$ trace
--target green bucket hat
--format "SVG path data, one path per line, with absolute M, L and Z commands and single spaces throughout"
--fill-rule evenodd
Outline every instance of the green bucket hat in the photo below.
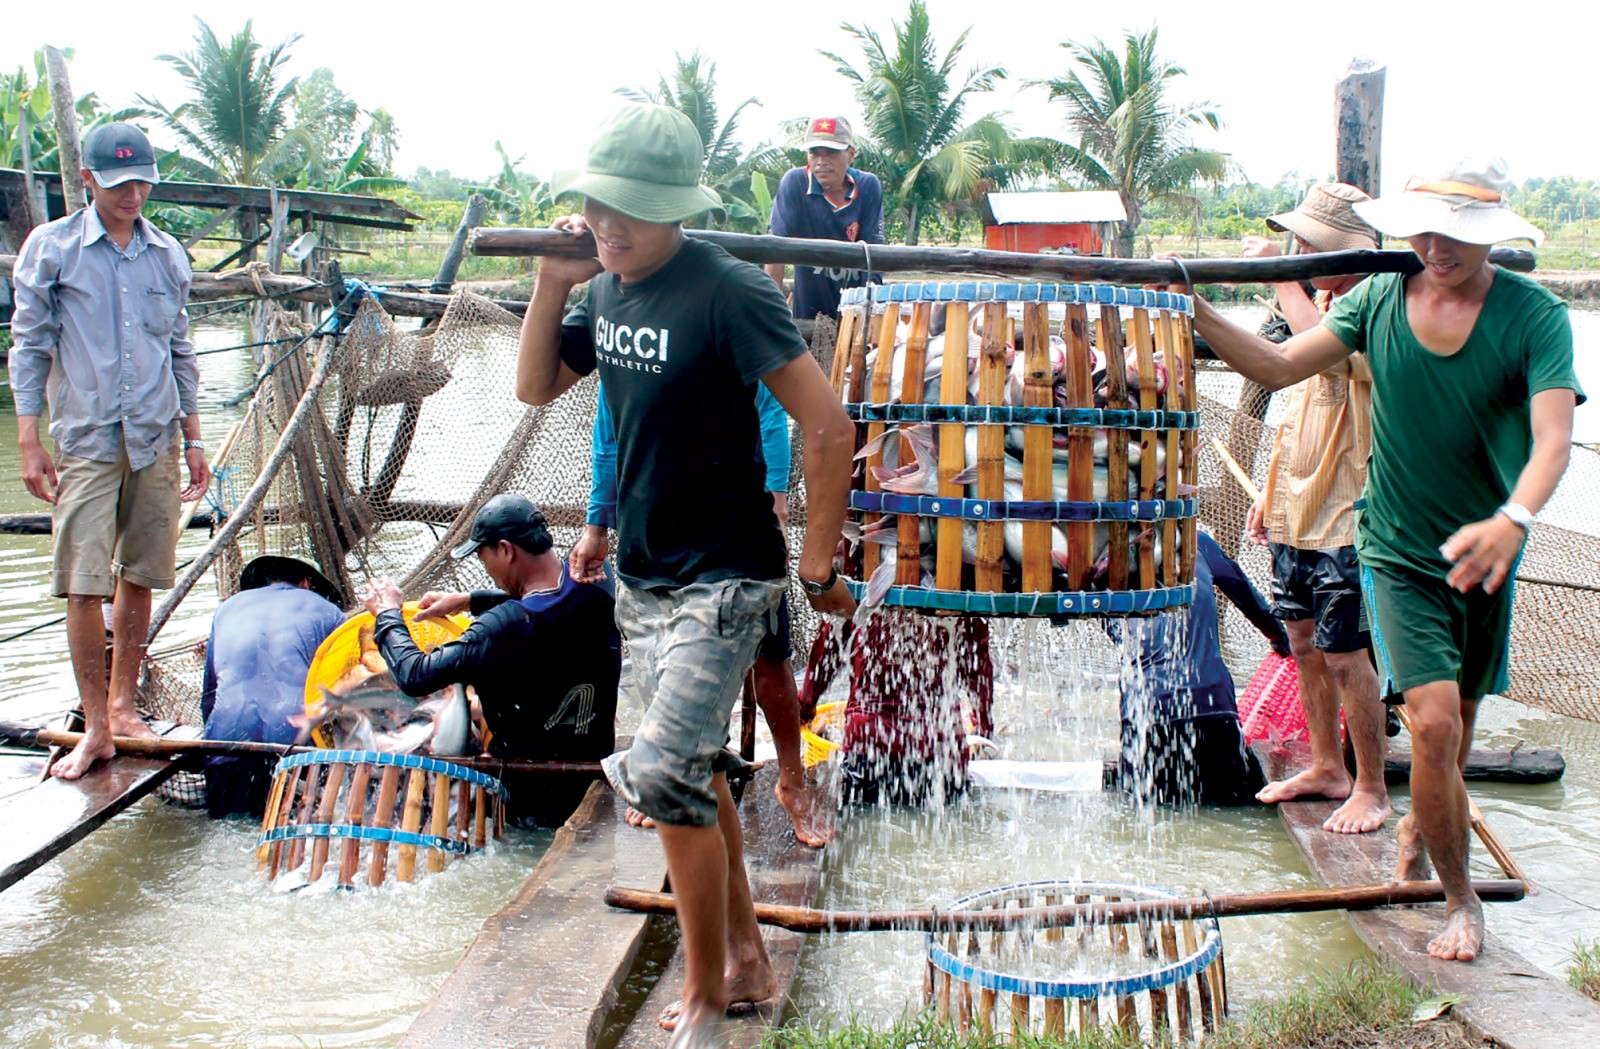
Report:
M 688 117 L 671 107 L 636 102 L 627 106 L 601 126 L 588 154 L 584 171 L 558 173 L 553 180 L 557 199 L 574 194 L 590 198 L 636 220 L 659 223 L 680 222 L 711 210 L 724 211 L 719 195 L 699 183 L 703 153 L 703 141 Z

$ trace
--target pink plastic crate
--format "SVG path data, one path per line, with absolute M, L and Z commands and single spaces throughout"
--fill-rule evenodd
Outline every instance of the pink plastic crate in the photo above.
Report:
M 1261 740 L 1309 740 L 1306 715 L 1299 697 L 1297 665 L 1293 659 L 1268 653 L 1246 687 L 1237 705 L 1246 742 Z

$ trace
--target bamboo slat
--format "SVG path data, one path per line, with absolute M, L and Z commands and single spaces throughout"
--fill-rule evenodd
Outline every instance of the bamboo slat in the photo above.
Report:
M 1160 403 L 1169 411 L 1179 410 L 1181 404 L 1179 383 L 1182 372 L 1177 352 L 1173 315 L 1161 310 L 1155 317 L 1156 344 L 1168 373 L 1168 382 Z M 1178 522 L 1168 518 L 1160 523 L 1163 553 L 1161 576 L 1162 586 L 1175 586 L 1179 582 L 1180 560 Z M 1164 478 L 1166 499 L 1178 499 L 1180 451 L 1180 430 L 1168 429 L 1162 437 L 1165 453 Z
M 409 772 L 403 805 L 401 829 L 414 834 L 420 831 L 427 775 L 420 769 L 412 768 Z M 402 843 L 398 848 L 397 856 L 396 875 L 398 881 L 409 882 L 414 881 L 417 845 Z
M 487 843 L 486 820 L 486 788 L 480 785 L 474 787 L 473 818 L 473 844 L 475 848 L 484 848 Z
M 892 360 L 896 333 L 901 310 L 897 304 L 888 304 L 885 309 L 878 329 L 877 355 L 872 371 L 869 399 L 874 403 L 888 402 L 892 375 Z M 883 451 L 881 447 L 868 456 L 864 481 L 864 491 L 877 492 L 882 489 L 873 471 L 883 465 Z M 878 566 L 881 554 L 877 543 L 864 543 L 862 552 L 863 560 L 863 578 L 870 578 Z M 887 424 L 873 421 L 866 426 L 866 440 L 869 444 L 884 433 Z M 881 515 L 870 513 L 863 516 L 863 528 L 879 520 Z M 902 440 L 901 455 L 905 455 L 907 450 Z
M 1086 308 L 1079 304 L 1068 304 L 1061 332 L 1066 348 L 1066 388 L 1069 408 L 1093 408 L 1093 363 L 1091 357 Z M 1068 430 L 1068 487 L 1066 498 L 1073 501 L 1088 501 L 1094 499 L 1094 430 L 1079 427 Z M 1067 525 L 1068 564 L 1067 573 L 1069 589 L 1088 589 L 1095 555 L 1095 527 L 1090 522 L 1075 522 Z
M 333 822 L 339 790 L 343 782 L 346 766 L 342 764 L 331 764 L 328 768 L 316 810 L 316 819 L 319 824 L 328 824 Z M 321 877 L 329 855 L 330 841 L 325 837 L 316 837 L 312 844 L 308 881 L 315 882 Z
M 442 773 L 432 773 L 433 785 L 430 819 L 430 832 L 433 837 L 443 840 L 447 837 L 449 830 L 449 806 L 451 786 L 451 780 Z M 443 870 L 446 864 L 447 854 L 443 848 L 435 847 L 429 850 L 427 868 L 430 873 L 437 873 Z
M 1204 1034 L 1210 1034 L 1216 1030 L 1216 1020 L 1208 972 L 1203 971 L 1195 975 L 1195 983 L 1201 1024 Z M 1182 924 L 1184 949 L 1186 953 L 1193 954 L 1198 948 L 1198 940 L 1193 921 L 1186 920 Z
M 1125 409 L 1129 406 L 1125 366 L 1125 345 L 1120 314 L 1117 307 L 1104 305 L 1099 308 L 1099 320 L 1096 331 L 1098 347 L 1105 361 L 1106 405 L 1108 409 Z M 1112 430 L 1108 434 L 1108 469 L 1107 498 L 1110 502 L 1127 500 L 1128 466 L 1127 432 Z M 1129 525 L 1114 522 L 1108 525 L 1108 586 L 1114 590 L 1127 589 L 1129 574 Z
M 1173 986 L 1173 996 L 1177 1027 L 1176 1036 L 1180 1041 L 1187 1040 L 1192 1033 L 1192 1014 L 1187 981 L 1180 981 Z M 1162 957 L 1169 964 L 1177 961 L 1180 957 L 1175 926 L 1170 921 L 1161 923 L 1160 932 Z
M 1185 411 L 1193 412 L 1198 410 L 1198 393 L 1195 378 L 1195 355 L 1192 323 L 1186 320 L 1178 325 L 1177 346 L 1183 383 L 1181 405 Z M 1180 576 L 1183 581 L 1193 580 L 1197 549 L 1198 520 L 1189 517 L 1182 524 L 1183 544 Z M 1197 430 L 1186 430 L 1182 437 L 1183 464 L 1180 476 L 1183 482 L 1192 488 L 1198 488 Z
M 323 777 L 323 770 L 321 766 L 307 766 L 307 772 L 302 785 L 302 799 L 295 822 L 301 825 L 309 823 L 319 794 L 319 785 Z M 305 854 L 305 839 L 296 837 L 290 840 L 285 870 L 292 871 L 298 868 Z
M 1022 326 L 1023 330 L 1024 378 L 1023 402 L 1025 406 L 1048 408 L 1054 403 L 1054 377 L 1051 363 L 1048 306 L 1043 303 L 1027 303 L 1023 309 Z M 1050 426 L 1028 425 L 1024 428 L 1023 500 L 1049 501 L 1056 498 L 1052 491 L 1052 473 L 1054 464 L 1053 431 Z M 1049 521 L 1028 521 L 1023 524 L 1022 590 L 1026 592 L 1047 592 L 1053 590 L 1053 538 L 1056 526 Z
M 1168 1010 L 1168 993 L 1165 987 L 1152 987 L 1148 993 L 1151 1012 L 1151 1026 L 1154 1039 L 1159 1045 L 1171 1027 Z M 1152 923 L 1140 922 L 1139 927 L 1144 948 L 1143 955 L 1152 962 L 1160 956 L 1155 940 L 1155 931 Z
M 988 302 L 985 307 L 979 374 L 978 404 L 999 405 L 1003 403 L 1007 369 L 1005 333 L 1008 327 L 1005 304 Z M 999 425 L 979 425 L 977 429 L 978 498 L 986 500 L 1004 500 L 1004 427 Z M 975 588 L 979 591 L 1001 591 L 1003 587 L 1004 534 L 1002 522 L 984 521 L 977 526 Z
M 901 386 L 901 403 L 920 403 L 923 399 L 926 352 L 932 309 L 932 303 L 920 302 L 913 305 Z M 896 566 L 896 581 L 898 585 L 917 586 L 922 583 L 920 538 L 921 518 L 912 514 L 902 514 L 897 517 L 898 550 Z M 910 443 L 902 438 L 899 462 L 904 467 L 911 459 Z
M 968 390 L 970 317 L 968 303 L 952 301 L 947 308 L 940 390 L 940 402 L 946 404 L 965 404 Z M 954 518 L 938 518 L 936 526 L 936 587 L 952 591 L 961 587 L 964 560 L 963 551 L 963 522 Z M 961 498 L 964 489 L 952 480 L 965 469 L 965 427 L 958 422 L 938 425 L 939 482 L 938 493 L 941 498 Z
M 289 821 L 293 806 L 295 792 L 303 775 L 303 768 L 297 767 L 290 771 L 283 793 L 276 825 L 280 827 L 285 826 Z M 281 840 L 272 843 L 270 853 L 270 865 L 268 873 L 269 880 L 276 878 L 280 870 L 280 863 L 283 858 L 286 843 Z
M 840 322 L 836 336 L 836 347 L 848 348 L 854 346 L 854 337 L 862 310 L 856 309 L 846 309 L 841 312 Z M 830 382 L 836 392 L 843 397 L 845 380 L 850 358 L 848 350 L 842 351 L 836 348 L 830 371 Z
M 471 801 L 473 785 L 464 779 L 459 782 L 456 804 L 456 824 L 452 838 L 464 844 L 470 845 L 469 837 L 472 812 L 472 805 Z
M 363 825 L 367 796 L 372 770 L 372 765 L 363 763 L 356 766 L 352 779 L 346 810 L 345 823 L 358 828 Z M 360 840 L 353 835 L 343 842 L 338 884 L 342 887 L 352 887 L 360 862 Z
M 382 772 L 373 825 L 379 828 L 388 828 L 393 826 L 398 789 L 400 769 L 396 766 L 386 766 Z M 369 865 L 368 884 L 375 887 L 381 886 L 385 880 L 389 843 L 382 841 L 374 841 Z
M 286 773 L 279 773 L 274 776 L 265 807 L 260 831 L 264 835 L 273 824 L 274 815 L 278 812 L 281 799 L 288 778 Z M 256 848 L 257 869 L 265 867 L 271 846 L 265 841 Z
M 1137 308 L 1132 311 L 1131 329 L 1139 379 L 1138 403 L 1140 410 L 1148 411 L 1157 408 L 1156 378 L 1151 324 L 1148 312 Z M 1155 430 L 1139 430 L 1141 453 L 1139 498 L 1145 500 L 1154 499 L 1157 476 L 1157 439 Z M 1145 589 L 1153 588 L 1156 584 L 1154 553 L 1154 529 L 1148 526 L 1140 529 L 1138 544 L 1139 586 Z

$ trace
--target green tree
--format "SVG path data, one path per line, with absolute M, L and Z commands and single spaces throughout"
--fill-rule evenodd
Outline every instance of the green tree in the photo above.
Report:
M 254 37 L 251 21 L 224 44 L 208 24 L 198 18 L 194 50 L 181 55 L 162 55 L 158 58 L 171 64 L 188 84 L 192 98 L 174 108 L 140 95 L 145 111 L 175 134 L 188 152 L 180 150 L 182 171 L 194 179 L 250 185 L 275 184 L 295 174 L 294 165 L 302 165 L 310 145 L 307 133 L 290 129 L 290 118 L 299 82 L 298 78 L 282 79 L 288 49 L 301 38 L 296 34 L 267 49 Z
M 841 28 L 859 42 L 865 63 L 861 69 L 833 52 L 820 52 L 835 63 L 838 72 L 852 81 L 864 114 L 865 133 L 858 147 L 858 165 L 877 174 L 885 187 L 887 213 L 898 212 L 904 219 L 906 243 L 916 244 L 924 217 L 934 206 L 965 203 L 989 184 L 1005 184 L 1049 168 L 1058 147 L 1045 139 L 1015 139 L 1002 120 L 991 113 L 964 124 L 966 108 L 973 95 L 991 91 L 1007 75 L 1004 68 L 975 66 L 958 84 L 956 69 L 970 30 L 963 31 L 940 59 L 923 0 L 912 0 L 905 21 L 894 23 L 890 45 L 874 30 L 844 24 Z
M 777 151 L 764 146 L 745 157 L 736 136 L 740 117 L 747 107 L 761 104 L 755 97 L 744 99 L 723 121 L 716 97 L 716 65 L 696 52 L 686 58 L 677 53 L 671 77 L 660 75 L 656 89 L 618 87 L 617 93 L 634 101 L 661 104 L 678 110 L 687 116 L 695 126 L 703 145 L 704 181 L 722 196 L 731 225 L 765 227 L 767 213 L 761 210 L 751 180 L 752 170 Z
M 1158 56 L 1156 28 L 1142 34 L 1126 33 L 1123 55 L 1097 39 L 1091 44 L 1064 42 L 1074 66 L 1063 76 L 1035 83 L 1048 89 L 1050 99 L 1066 105 L 1068 124 L 1078 140 L 1062 144 L 1060 156 L 1064 166 L 1090 187 L 1118 191 L 1128 214 L 1114 246 L 1116 255 L 1129 256 L 1146 206 L 1153 201 L 1190 201 L 1197 181 L 1220 181 L 1232 167 L 1227 153 L 1198 149 L 1189 138 L 1189 131 L 1199 126 L 1221 129 L 1222 119 L 1205 103 L 1174 104 L 1166 95 L 1171 81 L 1185 73 L 1183 68 Z
M 25 67 L 19 67 L 14 74 L 0 74 L 0 167 L 22 168 L 23 133 L 26 128 L 30 157 L 36 171 L 58 171 L 57 136 L 54 112 L 46 72 L 43 49 L 34 52 L 32 77 Z M 91 92 L 79 96 L 74 103 L 81 136 L 103 123 L 127 118 L 138 113 L 137 109 L 110 110 Z M 73 55 L 72 49 L 64 49 L 63 54 L 70 61 Z

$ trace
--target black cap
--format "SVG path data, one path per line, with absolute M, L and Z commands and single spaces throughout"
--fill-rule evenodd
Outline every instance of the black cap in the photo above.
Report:
M 296 585 L 303 580 L 309 581 L 309 589 L 336 606 L 343 607 L 343 599 L 337 587 L 310 563 L 294 558 L 275 555 L 261 555 L 248 562 L 241 571 L 239 585 L 240 591 L 254 589 L 280 582 Z
M 541 554 L 552 548 L 553 542 L 544 516 L 526 497 L 513 493 L 502 493 L 489 499 L 476 513 L 468 539 L 451 550 L 452 558 L 461 559 L 471 555 L 482 545 L 504 541 L 511 542 L 532 554 Z
M 134 179 L 156 185 L 160 181 L 153 149 L 145 133 L 130 123 L 116 122 L 99 126 L 92 130 L 83 144 L 83 165 L 92 172 L 98 186 L 108 189 Z

